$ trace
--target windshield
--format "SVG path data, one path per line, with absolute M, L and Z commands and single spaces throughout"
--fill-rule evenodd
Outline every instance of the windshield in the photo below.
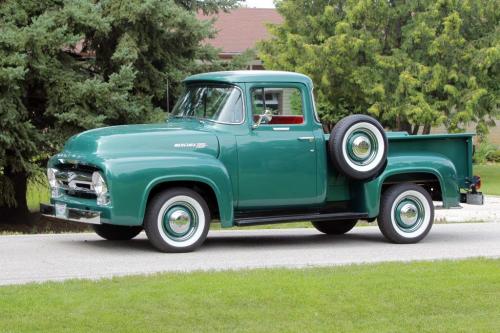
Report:
M 172 117 L 192 117 L 207 120 L 226 123 L 242 123 L 244 118 L 243 105 L 241 93 L 239 89 L 233 86 L 197 85 L 189 85 L 176 104 L 172 112 Z

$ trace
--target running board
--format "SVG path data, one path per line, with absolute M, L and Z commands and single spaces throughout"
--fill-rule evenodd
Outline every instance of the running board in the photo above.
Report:
M 240 226 L 247 226 L 260 225 L 281 223 L 303 221 L 324 221 L 347 220 L 354 219 L 352 220 L 367 219 L 369 215 L 365 213 L 349 212 L 342 212 L 340 213 L 328 213 L 320 214 L 322 213 L 305 214 L 283 215 L 262 216 L 258 217 L 253 217 L 235 218 L 235 225 Z

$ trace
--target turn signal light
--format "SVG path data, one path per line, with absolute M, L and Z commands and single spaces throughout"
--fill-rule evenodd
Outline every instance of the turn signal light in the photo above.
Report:
M 474 176 L 473 176 L 471 181 L 471 185 L 470 187 L 472 191 L 476 191 L 480 189 L 481 187 L 481 177 L 476 175 Z

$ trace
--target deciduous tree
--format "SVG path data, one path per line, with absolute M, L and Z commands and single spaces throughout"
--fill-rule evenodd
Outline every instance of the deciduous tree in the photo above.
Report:
M 416 1 L 396 0 L 379 1 L 367 0 L 282 0 L 277 2 L 277 9 L 285 19 L 283 24 L 269 26 L 273 38 L 260 44 L 260 56 L 267 68 L 297 71 L 310 75 L 315 82 L 319 113 L 329 129 L 340 118 L 351 113 L 371 113 L 380 119 L 384 125 L 392 129 L 404 130 L 416 135 L 419 131 L 429 133 L 431 126 L 444 124 L 450 132 L 461 132 L 469 123 L 476 122 L 478 135 L 485 135 L 499 110 L 500 92 L 500 2 L 496 0 L 423 0 Z

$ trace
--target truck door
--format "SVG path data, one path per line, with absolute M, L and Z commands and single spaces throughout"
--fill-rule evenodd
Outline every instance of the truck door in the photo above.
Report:
M 306 97 L 307 92 L 306 87 L 300 84 L 281 85 L 275 84 L 271 85 L 248 86 L 247 96 L 251 111 L 253 127 L 248 135 L 237 136 L 237 141 L 239 173 L 238 208 L 274 208 L 290 206 L 304 206 L 317 203 L 317 152 L 316 141 L 313 135 L 312 124 L 313 120 L 311 112 L 306 112 L 307 101 Z

